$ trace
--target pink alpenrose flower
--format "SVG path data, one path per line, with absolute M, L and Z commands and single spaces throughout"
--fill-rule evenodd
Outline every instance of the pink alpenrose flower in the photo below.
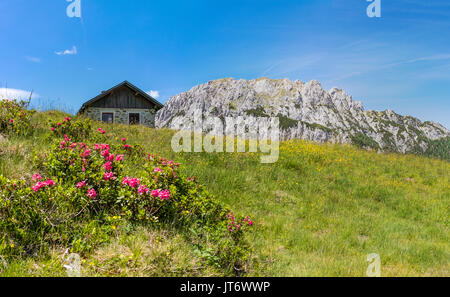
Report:
M 165 191 L 161 191 L 159 194 L 160 199 L 162 200 L 166 200 L 170 199 L 170 192 L 167 190 L 163 190 Z
M 32 178 L 33 181 L 39 181 L 43 178 L 38 174 L 34 174 Z
M 97 196 L 97 192 L 93 189 L 89 189 L 87 195 L 85 196 L 92 198 L 90 199 L 95 199 Z
M 106 181 L 110 181 L 108 180 L 114 179 L 114 173 L 112 172 L 108 172 L 110 173 L 105 173 L 104 176 L 104 180 Z
M 110 172 L 112 169 L 112 163 L 110 162 L 105 163 L 102 167 L 106 170 L 104 171 Z
M 140 185 L 138 189 L 138 193 L 141 195 L 146 194 L 150 191 L 149 190 L 146 186 L 142 185 Z

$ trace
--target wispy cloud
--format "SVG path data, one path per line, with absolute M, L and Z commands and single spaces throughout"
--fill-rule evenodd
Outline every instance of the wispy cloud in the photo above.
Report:
M 266 69 L 260 74 L 261 77 L 271 73 L 271 71 L 277 67 L 281 64 L 282 64 L 282 61 L 278 61 L 280 62 L 274 63 L 274 64 L 270 66 Z
M 41 59 L 36 57 L 29 56 L 25 56 L 25 59 L 31 62 L 36 63 L 40 63 L 41 61 Z
M 147 93 L 147 94 L 156 99 L 158 99 L 160 96 L 159 91 L 155 90 L 151 90 L 145 93 Z
M 0 89 L 0 100 L 3 99 L 15 99 L 22 100 L 29 99 L 32 94 L 32 99 L 35 99 L 40 97 L 37 93 L 33 93 L 30 91 L 23 90 L 19 89 L 1 88 Z
M 319 54 L 310 54 L 312 55 L 307 55 L 300 57 L 295 57 L 283 59 L 276 62 L 272 64 L 263 71 L 259 76 L 264 76 L 268 75 L 278 77 L 291 74 L 296 73 L 310 67 L 315 64 L 321 61 L 323 57 Z
M 401 61 L 390 63 L 369 67 L 364 70 L 360 71 L 356 71 L 346 74 L 341 75 L 335 78 L 330 80 L 330 82 L 334 82 L 365 74 L 369 73 L 369 72 L 389 69 L 415 63 L 422 62 L 436 62 L 450 60 L 450 54 L 444 53 L 446 54 L 439 54 L 428 56 L 419 57 Z
M 72 49 L 69 50 L 69 49 L 62 51 L 57 51 L 54 53 L 60 56 L 63 55 L 75 55 L 77 54 L 77 50 L 76 46 L 73 46 Z
M 450 15 L 448 10 L 450 7 L 450 3 L 446 0 L 436 0 L 432 1 L 414 0 L 401 0 L 403 1 L 398 1 L 397 5 L 397 10 L 408 13 L 413 14 L 431 15 L 446 16 Z M 396 10 L 395 8 L 391 8 L 392 10 Z
M 421 57 L 409 60 L 404 62 L 405 64 L 408 63 L 413 63 L 423 61 L 434 61 L 449 60 L 450 58 L 450 54 L 437 54 L 439 55 L 435 55 L 429 56 Z

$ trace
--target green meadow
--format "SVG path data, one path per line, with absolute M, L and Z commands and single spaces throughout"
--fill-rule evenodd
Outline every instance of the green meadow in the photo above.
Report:
M 119 143 L 124 136 L 131 145 L 140 145 L 148 152 L 182 163 L 181 173 L 194 177 L 214 196 L 238 214 L 251 216 L 256 225 L 247 236 L 250 244 L 251 262 L 244 276 L 366 276 L 368 254 L 375 253 L 381 255 L 381 276 L 450 276 L 450 235 L 449 228 L 450 206 L 450 165 L 448 161 L 418 156 L 371 152 L 347 145 L 319 144 L 298 140 L 281 142 L 278 163 L 261 165 L 259 153 L 173 153 L 170 140 L 175 132 L 167 129 L 152 129 L 140 126 L 108 125 L 98 123 L 96 128 L 101 127 L 107 131 L 111 143 Z M 140 228 L 133 233 L 119 231 L 113 239 L 82 260 L 83 275 L 100 276 L 120 275 L 129 276 L 208 276 L 221 275 L 217 270 L 207 265 L 187 241 L 174 230 L 152 230 Z M 34 152 L 45 153 L 48 146 L 48 120 L 65 117 L 59 112 L 37 113 L 34 120 L 39 131 L 31 137 L 1 137 L 0 142 L 0 175 L 16 179 L 30 179 L 33 174 L 31 167 Z M 65 276 L 65 271 L 60 261 L 66 247 L 55 247 L 51 255 L 17 260 L 1 268 L 0 276 Z M 141 164 L 135 163 L 136 173 Z

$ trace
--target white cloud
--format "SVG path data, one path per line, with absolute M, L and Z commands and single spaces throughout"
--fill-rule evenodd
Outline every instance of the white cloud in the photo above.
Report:
M 22 90 L 18 89 L 2 88 L 0 88 L 0 100 L 3 99 L 13 99 L 24 100 L 29 99 L 30 95 L 31 95 L 31 91 Z M 38 98 L 40 97 L 38 94 L 34 93 L 32 95 L 32 99 Z
M 62 51 L 57 51 L 54 53 L 61 56 L 62 55 L 75 55 L 77 54 L 77 50 L 76 46 L 73 46 L 72 49 L 69 50 L 69 49 Z
M 40 58 L 28 56 L 25 56 L 26 59 L 31 62 L 35 63 L 39 63 L 41 62 Z
M 156 99 L 158 99 L 160 96 L 159 91 L 155 90 L 151 90 L 145 93 L 147 93 L 147 94 Z

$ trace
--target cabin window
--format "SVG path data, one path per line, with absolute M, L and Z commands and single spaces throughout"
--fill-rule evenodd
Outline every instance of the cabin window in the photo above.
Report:
M 129 113 L 129 124 L 132 125 L 136 125 L 140 124 L 140 114 L 138 113 Z
M 106 123 L 113 123 L 114 121 L 114 114 L 112 113 L 102 113 L 102 121 Z

